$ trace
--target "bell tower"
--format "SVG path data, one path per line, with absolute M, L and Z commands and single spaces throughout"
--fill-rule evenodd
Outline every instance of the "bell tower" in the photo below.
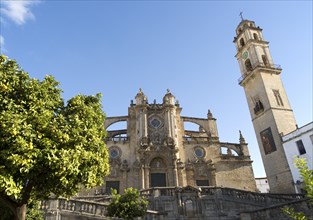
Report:
M 242 19 L 236 30 L 236 36 L 233 42 L 235 43 L 237 51 L 236 57 L 238 61 L 241 73 L 239 80 L 239 85 L 243 87 L 245 92 L 246 97 L 250 113 L 257 139 L 268 180 L 270 187 L 270 192 L 275 193 L 294 193 L 295 189 L 291 173 L 282 144 L 281 135 L 286 134 L 296 129 L 296 122 L 281 80 L 280 74 L 282 70 L 279 65 L 274 64 L 269 49 L 268 42 L 264 40 L 261 27 L 255 27 L 255 22 Z

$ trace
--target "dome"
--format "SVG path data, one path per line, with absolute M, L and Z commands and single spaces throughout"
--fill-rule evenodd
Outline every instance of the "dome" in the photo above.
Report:
M 140 87 L 139 91 L 135 97 L 136 101 L 136 105 L 138 105 L 147 104 L 148 102 L 147 96 L 143 93 L 141 88 Z
M 167 92 L 163 98 L 163 104 L 169 104 L 174 105 L 175 103 L 175 98 L 172 94 L 168 88 L 167 91 Z

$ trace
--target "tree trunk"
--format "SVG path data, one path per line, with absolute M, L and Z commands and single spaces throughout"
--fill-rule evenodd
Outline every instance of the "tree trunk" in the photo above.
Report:
M 22 204 L 21 206 L 16 207 L 15 214 L 14 212 L 15 218 L 15 220 L 25 220 L 26 214 L 26 204 Z

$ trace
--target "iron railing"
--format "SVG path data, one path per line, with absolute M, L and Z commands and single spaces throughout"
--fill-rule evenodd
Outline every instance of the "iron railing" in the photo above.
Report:
M 251 72 L 257 68 L 265 68 L 276 69 L 281 70 L 281 66 L 277 64 L 268 64 L 264 65 L 266 64 L 259 62 L 258 63 L 254 63 L 252 66 L 252 70 L 250 71 L 246 71 L 238 80 L 239 85 L 246 77 L 250 75 Z

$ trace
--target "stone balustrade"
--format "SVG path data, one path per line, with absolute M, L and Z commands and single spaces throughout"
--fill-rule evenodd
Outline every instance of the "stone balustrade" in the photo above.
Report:
M 222 187 L 200 186 L 202 187 L 194 187 L 194 189 L 198 190 L 201 196 L 210 195 L 218 195 L 234 199 L 242 200 L 246 200 L 253 201 L 258 203 L 262 202 L 266 203 L 270 203 L 287 202 L 293 200 L 297 200 L 305 198 L 303 194 L 280 194 L 262 193 L 258 193 L 247 191 L 230 188 Z M 141 195 L 147 197 L 155 197 L 155 195 L 160 196 L 175 196 L 176 192 L 184 188 L 180 187 L 154 187 L 142 190 L 141 191 Z
M 294 207 L 299 211 L 304 211 L 305 213 L 312 214 L 312 205 L 306 201 L 303 194 L 280 194 L 258 193 L 222 187 L 215 187 L 209 186 L 197 187 L 188 186 L 184 187 L 157 187 L 141 190 L 141 195 L 149 201 L 148 209 L 145 219 L 151 220 L 158 219 L 186 219 L 191 216 L 194 219 L 218 219 L 223 220 L 236 219 L 249 220 L 254 219 L 258 220 L 271 219 L 271 215 L 276 217 L 273 219 L 284 219 L 284 215 L 281 208 L 289 206 Z M 109 196 L 88 196 L 86 197 L 79 197 L 70 199 L 60 198 L 50 198 L 46 201 L 42 201 L 40 209 L 44 211 L 45 220 L 51 220 L 62 219 L 75 220 L 83 217 L 87 220 L 111 219 L 106 217 L 107 209 L 107 205 L 110 200 Z
M 200 187 L 201 191 L 201 195 L 214 195 L 219 194 L 223 196 L 224 197 L 232 198 L 233 199 L 237 199 L 241 201 L 245 201 L 254 202 L 259 204 L 261 203 L 268 204 L 272 204 L 291 201 L 292 200 L 296 200 L 304 198 L 304 194 L 278 194 L 262 193 L 258 193 L 247 191 L 228 188 L 220 187 Z
M 45 201 L 41 201 L 40 208 L 42 210 L 45 212 L 45 219 L 56 219 L 56 215 L 66 215 L 70 214 L 72 216 L 78 215 L 91 216 L 95 217 L 95 219 L 98 217 L 102 217 L 106 216 L 107 210 L 107 204 L 100 203 L 96 202 L 80 200 L 70 199 L 68 200 L 64 198 L 49 198 L 49 200 Z
M 140 191 L 141 195 L 146 198 L 154 197 L 165 196 L 174 196 L 175 194 L 175 190 L 178 188 L 176 187 L 155 187 L 146 189 Z
M 267 207 L 265 206 L 276 204 L 303 199 L 305 195 L 301 194 L 281 194 L 259 193 L 234 189 L 231 188 L 203 186 L 204 187 L 192 187 L 199 196 L 199 198 L 210 196 L 213 198 L 218 199 L 224 200 L 225 199 L 236 202 L 236 201 L 254 204 L 261 207 Z M 141 191 L 141 195 L 148 199 L 152 199 L 156 197 L 173 196 L 177 195 L 178 192 L 183 193 L 187 192 L 181 187 L 156 187 L 147 189 Z
M 149 208 L 161 212 L 165 212 L 168 219 L 181 219 L 185 219 L 185 217 L 194 217 L 194 219 L 201 219 L 205 218 L 210 219 L 219 219 L 223 220 L 234 219 L 238 219 L 238 215 L 245 210 L 247 212 L 242 214 L 241 219 L 263 219 L 271 219 L 267 216 L 266 218 L 259 217 L 265 214 L 270 215 L 275 214 L 277 217 L 281 215 L 283 220 L 284 215 L 281 209 L 269 209 L 269 207 L 278 206 L 282 204 L 286 205 L 303 200 L 305 195 L 299 194 L 281 194 L 259 193 L 222 187 L 214 187 L 210 186 L 196 187 L 186 186 L 188 187 L 156 187 L 142 190 L 141 193 L 149 202 Z M 303 204 L 300 204 L 300 207 L 303 211 Z M 261 211 L 252 212 L 255 210 L 259 210 Z M 267 212 L 273 212 L 270 214 Z

